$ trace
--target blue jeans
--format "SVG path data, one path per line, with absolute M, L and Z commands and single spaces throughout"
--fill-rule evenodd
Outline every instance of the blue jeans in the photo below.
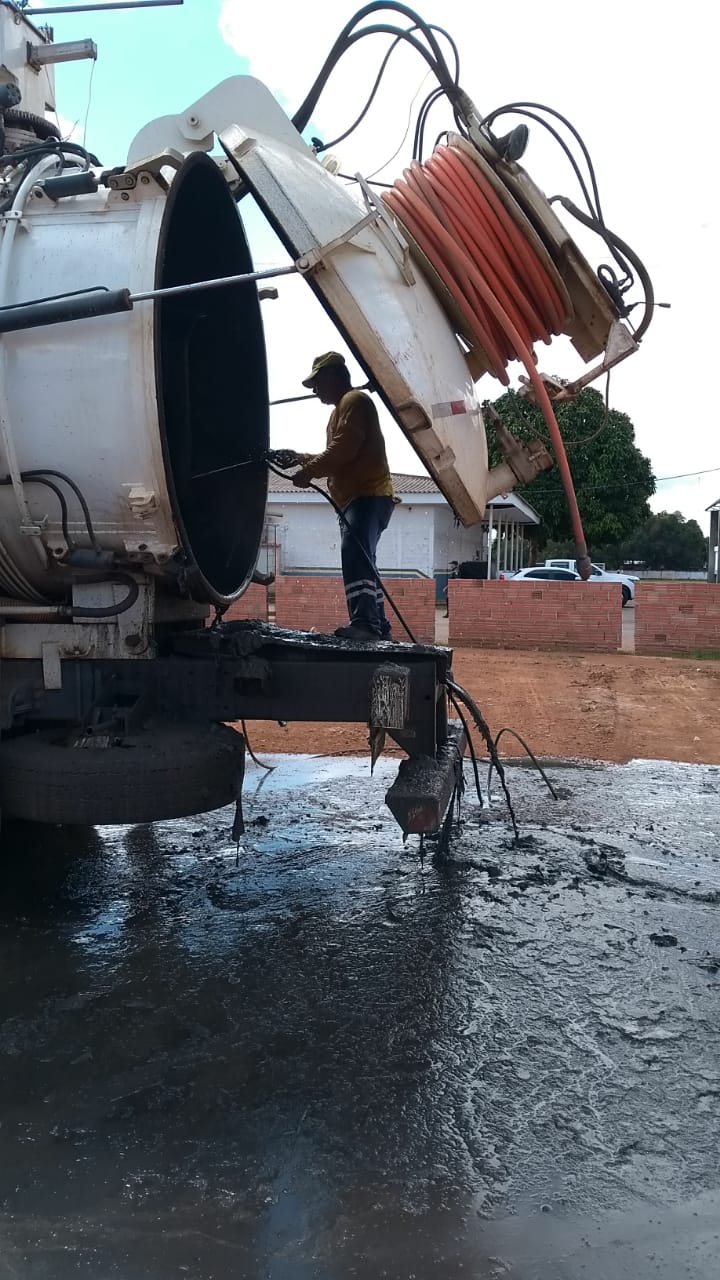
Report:
M 383 594 L 373 574 L 376 563 L 377 546 L 381 535 L 388 525 L 393 511 L 394 503 L 391 497 L 359 497 L 344 507 L 341 525 L 341 562 L 348 612 L 350 621 L 382 637 L 389 635 L 391 629 L 385 614 Z

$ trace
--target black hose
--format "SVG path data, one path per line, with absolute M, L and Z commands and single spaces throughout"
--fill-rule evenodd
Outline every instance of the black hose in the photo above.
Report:
M 500 780 L 513 829 L 515 840 L 519 841 L 519 830 L 510 794 L 504 769 L 501 761 L 491 732 L 478 705 L 467 690 L 453 681 L 448 680 L 448 688 L 455 697 L 467 707 L 486 744 L 491 759 Z
M 516 738 L 527 754 L 540 774 L 554 799 L 558 800 L 558 795 L 551 781 L 532 750 L 519 733 L 509 726 L 504 726 L 497 733 L 494 741 L 496 749 L 503 734 L 507 733 Z M 492 760 L 489 767 L 487 787 L 489 794 L 490 785 L 494 764 Z
M 444 94 L 444 90 L 440 86 L 429 94 L 422 103 L 417 117 L 413 144 L 413 158 L 421 162 L 424 148 L 424 134 L 430 111 L 435 104 Z
M 60 159 L 64 161 L 64 152 L 74 155 L 80 155 L 85 161 L 85 169 L 89 168 L 90 164 L 99 165 L 97 157 L 87 152 L 77 144 L 56 142 L 43 143 L 16 151 L 0 155 L 0 169 L 8 167 L 21 165 L 25 167 L 28 173 L 45 157 L 51 155 L 58 155 Z M 0 202 L 0 214 L 4 213 L 12 207 L 16 194 L 17 186 L 14 186 Z
M 357 129 L 367 115 L 377 94 L 389 61 L 393 53 L 403 39 L 402 35 L 398 34 L 391 44 L 384 57 L 368 98 L 361 112 L 352 125 L 347 128 L 343 133 L 331 141 L 316 148 L 318 154 L 328 150 L 338 145 Z M 455 61 L 455 76 L 454 81 L 457 86 L 459 79 L 459 53 L 456 45 L 452 38 L 446 30 L 433 24 L 428 24 L 428 29 L 439 33 L 447 39 L 452 49 Z M 415 25 L 407 29 L 408 34 L 421 29 Z M 445 93 L 445 89 L 441 88 L 434 92 L 440 97 Z M 361 30 L 353 39 L 361 38 L 366 32 Z
M 432 53 L 415 37 L 410 33 L 417 28 L 402 29 L 383 23 L 377 23 L 364 28 L 348 37 L 342 52 L 346 52 L 354 44 L 369 35 L 380 34 L 396 35 L 398 39 L 404 40 L 421 55 L 428 65 L 438 78 L 441 85 L 452 101 L 459 96 L 457 88 L 441 54 L 442 65 L 438 64 Z M 425 35 L 428 28 L 419 28 Z
M 467 721 L 459 703 L 452 693 L 448 690 L 448 699 L 458 717 L 464 730 L 472 765 L 474 776 L 476 792 L 481 807 L 485 807 L 480 782 L 478 763 L 473 741 Z
M 352 125 L 337 137 L 317 148 L 315 153 L 319 154 L 336 146 L 343 141 L 358 128 L 370 109 L 380 86 L 386 68 L 392 54 L 400 42 L 400 37 L 396 37 L 386 53 L 368 98 L 363 109 Z
M 128 587 L 128 595 L 117 604 L 105 607 L 80 607 L 68 606 L 76 617 L 100 618 L 116 616 L 129 610 L 137 601 L 139 594 L 139 585 L 129 574 L 118 572 L 109 574 L 100 574 L 77 579 L 84 584 L 119 583 Z M 63 535 L 69 551 L 77 546 L 69 533 L 67 504 L 62 490 L 43 474 L 25 472 L 19 477 L 24 481 L 43 485 L 55 493 L 60 506 Z M 12 478 L 7 476 L 0 478 L 0 486 L 12 485 Z M 76 492 L 76 486 L 62 473 L 50 472 L 60 478 L 65 479 Z
M 33 472 L 22 472 L 19 478 L 24 482 L 30 482 L 42 485 L 51 490 L 56 496 L 60 506 L 62 531 L 68 550 L 75 548 L 76 544 L 69 531 L 68 510 L 66 499 L 61 489 L 50 480 L 43 478 Z M 5 486 L 12 485 L 12 476 L 0 477 L 0 485 Z
M 356 40 L 381 31 L 409 41 L 431 65 L 441 83 L 445 83 L 450 90 L 457 87 L 450 72 L 441 49 L 431 28 L 410 8 L 393 0 L 375 0 L 362 8 L 347 22 L 334 43 L 320 71 L 303 102 L 294 115 L 292 121 L 296 129 L 301 133 L 307 125 L 329 78 L 341 57 Z M 413 23 L 413 27 L 423 34 L 430 48 L 431 53 L 407 31 L 387 25 L 378 24 L 365 28 L 351 36 L 353 29 L 366 17 L 380 10 L 387 10 L 401 14 Z
M 489 128 L 497 117 L 508 114 L 522 115 L 534 120 L 547 130 L 559 142 L 568 158 L 577 176 L 591 212 L 596 213 L 598 220 L 603 221 L 598 186 L 593 163 L 588 148 L 579 132 L 562 113 L 541 103 L 529 101 L 522 101 L 508 104 L 495 109 L 482 120 L 481 124 Z M 565 142 L 547 121 L 530 113 L 538 110 L 550 115 L 564 125 L 575 139 L 579 146 L 587 166 L 595 202 L 593 205 L 576 161 Z
M 593 163 L 587 146 L 579 133 L 566 117 L 556 110 L 540 103 L 532 102 L 515 102 L 496 109 L 483 119 L 482 124 L 488 129 L 497 117 L 508 114 L 517 115 L 535 121 L 551 135 L 562 149 L 571 165 L 581 189 L 589 211 L 594 220 L 592 228 L 604 240 L 619 266 L 626 275 L 620 287 L 624 292 L 633 285 L 633 276 L 626 262 L 622 259 L 614 246 L 605 226 L 600 200 L 599 191 Z M 538 110 L 542 111 L 562 123 L 576 140 L 586 163 L 593 194 L 592 199 L 578 164 L 566 142 L 548 120 L 534 113 Z
M 96 552 L 101 550 L 94 529 L 87 502 L 80 488 L 74 480 L 66 474 L 58 470 L 46 468 L 40 468 L 25 472 L 22 478 L 38 478 L 42 476 L 52 476 L 63 481 L 74 493 L 77 498 L 82 510 L 89 539 Z
M 654 288 L 649 274 L 643 263 L 629 246 L 618 236 L 604 227 L 602 233 L 594 221 L 575 206 L 573 202 L 565 197 L 558 197 L 559 201 L 565 209 L 583 225 L 599 234 L 603 234 L 603 238 L 608 237 L 621 252 L 626 255 L 636 270 L 645 294 L 645 308 L 643 318 L 634 332 L 635 341 L 639 342 L 647 330 L 653 317 L 655 301 Z
M 78 585 L 120 584 L 128 586 L 128 592 L 126 597 L 118 603 L 104 607 L 78 606 L 73 605 L 69 606 L 73 617 L 98 619 L 114 617 L 127 611 L 135 604 L 139 596 L 139 586 L 135 579 L 129 574 L 118 572 L 114 573 L 85 576 L 76 580 Z
M 29 159 L 40 159 L 47 155 L 57 154 L 62 159 L 64 154 L 81 157 L 85 162 L 87 168 L 91 165 L 99 166 L 100 162 L 96 156 L 78 144 L 57 140 L 53 141 L 40 142 L 36 145 L 23 148 L 16 151 L 0 155 L 0 168 L 13 166 Z
M 269 773 L 275 770 L 276 766 L 269 765 L 261 761 L 255 754 L 251 746 L 248 735 L 244 718 L 241 722 L 242 731 L 245 741 L 246 748 L 251 758 L 256 765 Z

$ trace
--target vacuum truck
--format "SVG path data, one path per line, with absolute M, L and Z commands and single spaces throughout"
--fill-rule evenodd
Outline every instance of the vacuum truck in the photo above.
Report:
M 501 139 L 448 72 L 434 30 L 403 5 L 367 5 L 360 20 L 380 7 L 406 19 L 415 44 L 424 33 L 457 125 L 445 147 L 507 229 L 507 254 L 531 245 L 530 285 L 506 280 L 507 270 L 444 264 L 442 238 L 411 196 L 434 183 L 433 171 L 414 161 L 407 192 L 387 193 L 358 174 L 344 182 L 324 159 L 324 143 L 303 138 L 325 80 L 343 52 L 340 39 L 301 111 L 291 120 L 266 87 L 248 75 L 227 79 L 181 113 L 150 122 L 133 140 L 126 161 L 106 168 L 86 148 L 64 141 L 47 115 L 54 63 L 63 57 L 50 32 L 12 3 L 0 5 L 0 632 L 0 807 L 3 816 L 43 823 L 134 823 L 191 814 L 240 801 L 245 739 L 229 725 L 254 719 L 355 721 L 368 724 L 376 743 L 387 733 L 408 753 L 388 802 L 405 831 L 437 831 L 455 785 L 465 736 L 447 717 L 452 655 L 446 649 L 413 644 L 360 645 L 221 617 L 253 579 L 265 517 L 269 431 L 268 375 L 261 313 L 267 278 L 300 273 L 325 307 L 377 393 L 465 526 L 482 521 L 487 501 L 550 463 L 548 455 L 500 433 L 505 462 L 491 471 L 476 381 L 486 372 L 502 377 L 511 328 L 530 344 L 539 303 L 522 307 L 537 277 L 555 311 L 551 331 L 568 333 L 584 362 L 599 361 L 576 385 L 582 385 L 637 348 L 619 290 L 593 271 L 544 197 L 519 164 L 524 124 Z M 255 272 L 242 216 L 251 201 L 278 234 L 290 257 L 275 270 Z M 460 287 L 466 278 L 475 290 L 469 302 Z M 512 312 L 513 288 L 525 318 Z

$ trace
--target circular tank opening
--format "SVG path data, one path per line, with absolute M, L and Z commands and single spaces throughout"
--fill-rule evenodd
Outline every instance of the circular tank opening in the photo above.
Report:
M 157 301 L 155 314 L 158 403 L 166 473 L 179 533 L 190 564 L 188 574 L 194 597 L 222 603 L 236 596 L 248 582 L 257 559 L 265 517 L 267 473 L 263 458 L 270 439 L 266 353 L 256 286 L 252 283 L 196 292 Z M 215 163 L 203 153 L 191 154 L 173 181 L 163 220 L 156 269 L 156 287 L 167 287 L 253 271 L 251 255 L 237 207 Z

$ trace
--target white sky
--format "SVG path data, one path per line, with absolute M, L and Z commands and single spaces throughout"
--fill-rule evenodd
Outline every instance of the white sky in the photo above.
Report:
M 672 310 L 658 310 L 641 350 L 613 373 L 610 402 L 633 418 L 640 447 L 650 456 L 658 478 L 720 466 L 715 401 L 708 393 L 709 343 L 715 330 L 715 300 L 720 294 L 714 125 L 717 68 L 708 7 L 695 0 L 674 7 L 642 0 L 605 0 L 604 6 L 586 6 L 576 0 L 514 0 L 513 5 L 479 5 L 463 0 L 420 0 L 420 16 L 446 27 L 460 46 L 461 82 L 483 112 L 513 100 L 536 100 L 557 108 L 577 126 L 593 156 L 607 225 L 634 247 L 651 272 L 658 300 L 672 303 Z M 251 5 L 245 0 L 221 0 L 219 34 L 282 99 L 289 113 L 301 102 L 339 30 L 358 6 L 345 0 L 283 0 Z M 278 281 L 280 300 L 263 305 L 271 364 L 271 393 L 276 397 L 299 394 L 298 380 L 315 352 L 340 345 L 338 335 L 301 280 Z M 392 154 L 403 136 L 411 101 L 424 78 L 426 65 L 411 51 L 396 53 L 367 122 L 338 149 L 344 172 L 371 172 Z M 389 39 L 377 36 L 366 40 L 343 60 L 315 112 L 314 122 L 326 141 L 343 131 L 362 107 Z M 533 125 L 524 165 L 547 194 L 566 193 L 581 205 L 573 173 L 556 147 Z M 720 469 L 714 474 L 658 485 L 654 509 L 681 510 L 707 527 L 704 509 L 720 495 Z M 325 412 L 311 405 L 273 411 L 273 443 L 321 443 Z M 577 377 L 582 363 L 568 345 L 557 341 L 551 350 L 541 348 L 541 369 Z M 397 470 L 422 470 L 397 428 L 387 431 L 391 465 Z M 265 237 L 254 247 L 265 262 L 279 261 L 281 251 Z M 410 141 L 380 178 L 392 181 L 410 155 Z M 599 244 L 582 240 L 593 267 L 608 257 Z M 502 388 L 488 376 L 479 383 L 480 398 L 494 398 Z M 450 121 L 439 107 L 427 136 L 432 139 Z M 418 102 L 434 85 L 428 77 Z

